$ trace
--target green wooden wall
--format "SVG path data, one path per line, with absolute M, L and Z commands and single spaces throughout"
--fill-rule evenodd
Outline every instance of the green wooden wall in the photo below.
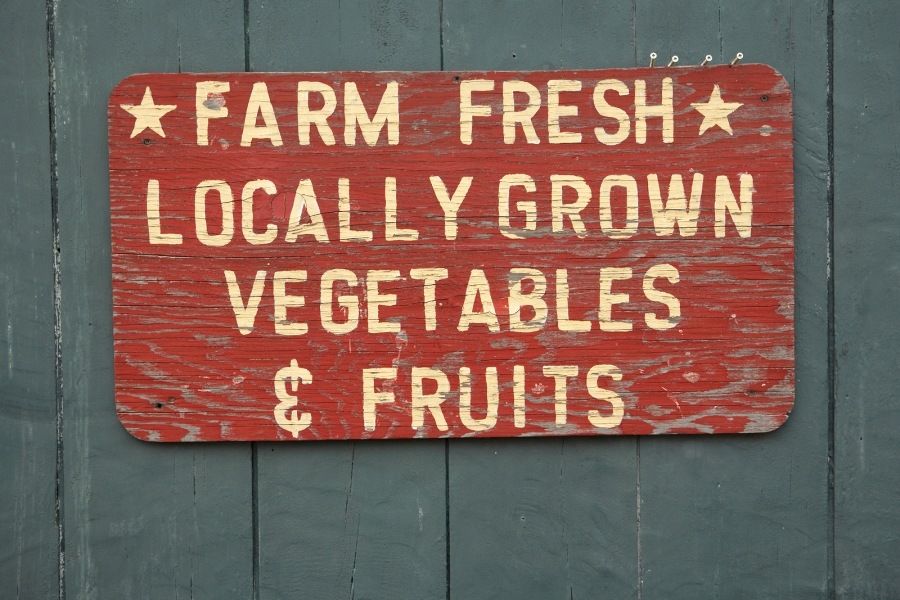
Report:
M 0 484 L 0 598 L 186 598 L 644 599 L 757 598 L 900 599 L 900 301 L 900 82 L 900 4 L 894 0 L 732 0 L 680 2 L 669 0 L 196 0 L 5 0 L 0 18 Z M 131 438 L 116 420 L 113 403 L 106 106 L 109 91 L 122 77 L 139 72 L 606 68 L 645 65 L 651 51 L 697 64 L 707 52 L 722 63 L 742 51 L 746 62 L 768 62 L 788 78 L 795 98 L 796 278 L 797 397 L 794 413 L 779 431 L 757 436 L 273 444 L 147 444 Z

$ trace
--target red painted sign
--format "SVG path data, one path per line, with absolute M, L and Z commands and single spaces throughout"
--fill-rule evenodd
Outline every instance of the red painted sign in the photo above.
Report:
M 289 440 L 500 436 L 764 432 L 786 420 L 794 398 L 792 121 L 790 89 L 781 75 L 762 64 L 590 71 L 453 73 L 141 74 L 124 79 L 110 95 L 109 124 L 116 408 L 131 434 L 152 441 Z

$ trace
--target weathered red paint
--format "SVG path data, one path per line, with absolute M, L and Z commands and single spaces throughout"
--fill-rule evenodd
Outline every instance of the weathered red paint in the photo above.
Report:
M 296 413 L 309 413 L 310 423 L 297 440 L 431 437 L 760 432 L 777 428 L 788 416 L 794 397 L 792 123 L 790 90 L 780 74 L 763 65 L 560 72 L 486 73 L 143 74 L 126 78 L 110 95 L 109 119 L 116 407 L 122 423 L 137 438 L 157 441 L 294 440 L 276 421 L 276 374 L 294 360 L 311 373 L 313 382 L 298 386 Z M 647 120 L 647 143 L 636 144 L 634 132 L 620 145 L 606 146 L 594 137 L 594 127 L 615 128 L 615 121 L 597 115 L 590 96 L 597 80 L 621 79 L 632 94 L 607 93 L 606 101 L 634 115 L 634 80 L 646 80 L 648 103 L 657 104 L 664 77 L 674 80 L 674 143 L 663 143 L 659 117 Z M 388 80 L 400 83 L 400 144 L 389 146 L 383 131 L 376 146 L 344 146 L 342 92 L 345 81 L 355 81 L 371 116 Z M 697 232 L 694 237 L 658 236 L 647 199 L 647 174 L 658 174 L 664 201 L 671 175 L 682 174 L 688 196 L 694 172 L 705 174 Z M 359 279 L 360 324 L 352 333 L 337 335 L 323 330 L 319 315 L 319 279 L 324 271 L 338 268 L 352 270 Z M 194 192 L 202 180 L 227 180 L 235 196 L 233 241 L 222 247 L 203 246 L 195 233 Z M 600 228 L 598 189 L 604 176 L 630 174 L 638 184 L 639 232 L 628 239 L 613 239 Z M 538 333 L 509 332 L 509 270 L 534 268 L 546 275 L 549 316 Z M 336 90 L 337 108 L 329 119 L 337 144 L 325 147 L 313 127 L 311 146 L 300 146 L 297 131 L 297 81 L 324 81 Z M 505 79 L 532 82 L 541 92 L 542 106 L 533 120 L 540 144 L 527 144 L 520 128 L 514 145 L 503 144 L 500 87 Z M 713 191 L 717 175 L 728 176 L 737 197 L 739 173 L 753 175 L 752 237 L 741 238 L 729 216 L 724 237 L 713 236 Z M 582 176 L 592 194 L 582 216 L 588 235 L 550 231 L 550 175 Z M 445 371 L 451 388 L 442 406 L 448 429 L 442 432 L 427 408 L 421 428 L 411 427 L 410 369 L 426 366 Z M 513 189 L 512 226 L 525 225 L 514 202 L 535 199 L 538 229 L 522 239 L 504 238 L 498 227 L 498 180 L 516 172 L 534 177 L 536 193 Z M 290 244 L 283 239 L 298 182 L 311 179 L 331 242 L 322 243 L 307 235 Z M 277 148 L 266 139 L 240 146 L 245 111 L 253 83 L 266 82 L 284 144 Z M 502 331 L 491 333 L 485 325 L 456 328 L 471 270 L 485 271 Z M 285 336 L 274 333 L 272 273 L 306 269 L 308 282 L 288 284 L 288 293 L 305 296 L 305 306 L 288 309 L 289 320 L 308 323 L 306 335 Z M 401 333 L 368 333 L 363 278 L 372 269 L 399 270 L 403 280 L 381 284 L 382 293 L 397 294 L 397 305 L 380 307 L 380 320 L 400 322 Z M 487 366 L 498 370 L 499 410 L 494 427 L 473 432 L 459 419 L 458 369 L 471 370 L 473 418 L 485 417 Z M 562 103 L 578 105 L 578 115 L 561 118 L 561 129 L 583 133 L 581 144 L 549 144 L 547 132 L 547 81 L 580 80 L 584 90 L 562 94 Z M 673 329 L 655 330 L 646 325 L 644 313 L 667 317 L 666 307 L 645 297 L 641 277 L 658 263 L 676 267 L 680 281 L 655 280 L 655 287 L 679 298 L 682 318 Z M 600 377 L 599 386 L 615 392 L 624 402 L 624 418 L 616 428 L 596 428 L 587 417 L 589 410 L 610 413 L 610 404 L 589 394 L 585 377 L 592 365 L 617 365 L 623 378 Z M 598 330 L 599 274 L 603 267 L 630 268 L 635 276 L 614 283 L 613 292 L 629 294 L 629 301 L 612 307 L 612 319 L 632 321 L 632 331 Z M 493 116 L 475 118 L 473 145 L 459 142 L 459 85 L 466 79 L 495 79 L 495 92 L 478 92 L 475 102 L 493 105 Z M 240 334 L 223 272 L 234 271 L 245 303 L 258 270 L 268 276 L 252 333 Z M 242 236 L 240 194 L 245 182 L 270 179 L 277 193 L 256 192 L 253 212 L 257 233 L 272 222 L 279 230 L 272 244 L 251 246 Z M 209 120 L 209 146 L 197 146 L 196 81 L 228 81 L 231 90 L 208 100 L 229 109 L 228 117 Z M 445 239 L 443 213 L 428 179 L 440 175 L 451 193 L 464 175 L 475 178 L 459 212 L 457 239 Z M 396 381 L 379 381 L 376 390 L 394 392 L 394 402 L 377 405 L 375 430 L 363 427 L 362 371 L 369 368 L 398 368 Z M 717 84 L 725 101 L 743 104 L 728 116 L 733 135 L 716 126 L 699 136 L 703 116 L 690 105 L 707 101 Z M 410 268 L 446 267 L 449 277 L 436 283 L 436 331 L 425 331 L 422 282 L 409 279 Z M 337 179 L 349 178 L 353 229 L 373 231 L 372 243 L 338 241 Z M 148 86 L 156 104 L 176 107 L 160 118 L 165 137 L 148 128 L 131 137 L 135 119 L 122 105 L 138 106 Z M 385 241 L 384 178 L 397 178 L 398 227 L 418 230 L 418 241 Z M 147 213 L 148 180 L 159 181 L 161 231 L 182 234 L 182 245 L 150 244 Z M 591 321 L 589 332 L 561 332 L 556 321 L 557 269 L 568 269 L 570 318 Z M 553 378 L 542 373 L 546 365 L 578 367 L 578 375 L 568 381 L 566 425 L 556 423 Z M 513 423 L 514 366 L 524 367 L 524 427 Z M 614 227 L 624 227 L 625 199 L 621 189 L 611 199 Z M 210 232 L 223 229 L 215 193 L 207 199 Z M 424 394 L 435 392 L 436 383 L 425 381 Z

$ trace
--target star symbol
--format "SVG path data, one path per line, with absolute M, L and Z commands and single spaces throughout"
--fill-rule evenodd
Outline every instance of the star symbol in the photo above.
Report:
M 140 105 L 120 105 L 123 109 L 131 114 L 135 119 L 135 123 L 130 138 L 134 138 L 140 133 L 149 128 L 164 138 L 165 134 L 161 124 L 161 118 L 176 108 L 176 105 L 155 105 L 150 88 L 147 86 Z
M 724 102 L 722 98 L 719 85 L 716 83 L 708 101 L 704 103 L 693 103 L 691 106 L 703 115 L 703 120 L 700 127 L 698 136 L 703 134 L 714 126 L 718 126 L 733 136 L 733 132 L 728 117 L 733 112 L 742 105 L 742 103 L 732 102 Z

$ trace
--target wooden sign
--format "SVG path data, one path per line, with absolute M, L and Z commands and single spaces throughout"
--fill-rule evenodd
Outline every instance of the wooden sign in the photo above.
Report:
M 140 74 L 124 79 L 109 97 L 109 127 L 116 406 L 121 422 L 135 437 L 155 441 L 295 440 L 442 437 L 765 432 L 785 422 L 794 398 L 792 121 L 790 88 L 780 74 L 763 65 L 716 66 L 589 71 L 521 72 Z

